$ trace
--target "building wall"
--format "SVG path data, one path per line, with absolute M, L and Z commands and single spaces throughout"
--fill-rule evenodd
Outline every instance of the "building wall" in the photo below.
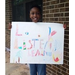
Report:
M 6 1 L 5 5 L 6 3 L 5 12 L 6 12 L 5 17 L 6 15 L 5 20 L 6 20 L 5 24 L 6 24 L 5 29 L 6 31 L 5 36 L 6 40 L 5 38 L 5 44 L 7 48 L 10 48 L 10 31 L 8 29 L 8 25 L 11 20 L 12 22 L 12 6 L 11 1 L 13 0 L 4 0 Z
M 62 65 L 51 65 L 47 64 L 47 70 L 46 68 L 47 75 L 69 75 L 69 0 L 43 0 L 43 21 L 46 22 L 50 22 L 59 23 L 66 24 L 67 25 L 67 29 L 65 29 L 65 32 L 64 37 L 65 35 L 64 40 L 64 64 Z
M 69 75 L 69 1 L 67 0 L 43 0 L 43 15 L 42 13 L 43 18 L 43 22 L 51 22 L 62 23 L 67 25 L 67 29 L 65 29 L 65 32 L 64 37 L 65 35 L 64 40 L 64 64 L 62 65 L 51 65 L 47 64 L 46 69 L 47 75 Z M 5 31 L 6 29 L 6 34 L 5 35 L 6 39 L 5 43 L 7 48 L 10 48 L 10 31 L 8 29 L 8 24 L 11 20 L 12 22 L 12 0 L 6 0 L 6 27 Z

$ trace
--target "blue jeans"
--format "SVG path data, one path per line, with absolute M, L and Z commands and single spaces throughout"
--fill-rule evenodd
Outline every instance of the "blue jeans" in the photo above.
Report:
M 46 64 L 30 64 L 30 75 L 37 75 L 38 72 L 38 75 L 46 75 Z

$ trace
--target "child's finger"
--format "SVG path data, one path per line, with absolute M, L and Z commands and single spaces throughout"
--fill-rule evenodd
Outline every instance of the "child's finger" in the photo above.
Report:
M 67 25 L 65 24 L 63 26 L 65 30 L 67 27 Z
M 12 27 L 11 23 L 9 23 L 8 27 L 9 31 Z

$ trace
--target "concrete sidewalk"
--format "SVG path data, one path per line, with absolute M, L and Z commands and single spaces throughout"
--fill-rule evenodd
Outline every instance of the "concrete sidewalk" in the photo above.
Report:
M 6 55 L 5 59 L 6 58 L 5 66 L 6 64 L 5 68 L 5 72 L 6 70 L 5 75 L 30 75 L 29 70 L 29 69 L 28 65 L 20 64 L 13 64 L 9 63 L 10 61 L 10 52 L 9 51 L 5 51 L 5 57 Z

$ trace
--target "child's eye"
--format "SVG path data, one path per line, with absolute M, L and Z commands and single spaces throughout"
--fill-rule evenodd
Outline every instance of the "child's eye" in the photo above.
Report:
M 31 13 L 33 15 L 36 13 Z
M 35 14 L 38 15 L 41 13 L 33 13 L 35 12 L 31 13 L 33 15 Z
M 31 13 L 33 15 L 36 13 Z
M 36 13 L 38 15 L 41 13 Z

